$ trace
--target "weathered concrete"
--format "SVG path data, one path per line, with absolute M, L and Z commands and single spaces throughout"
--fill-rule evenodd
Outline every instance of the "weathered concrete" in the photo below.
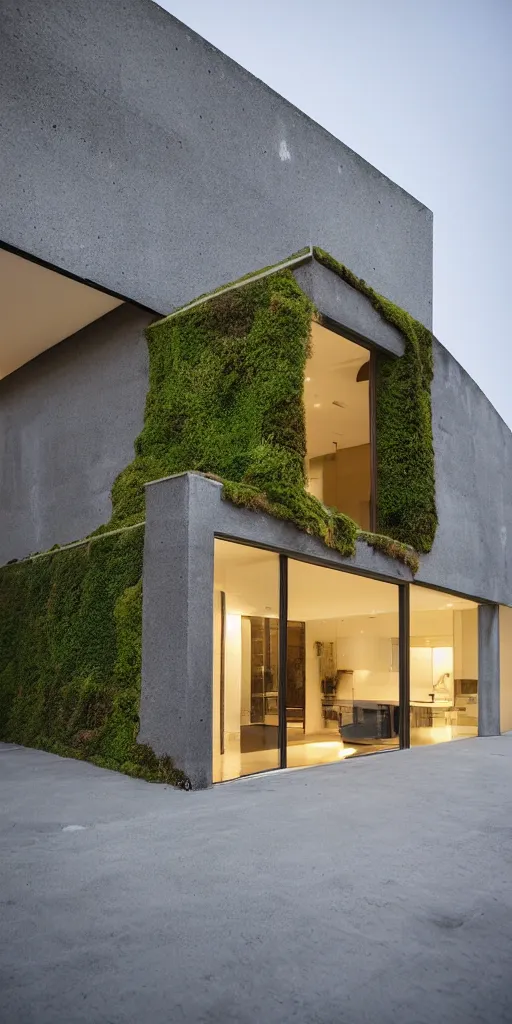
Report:
M 111 512 L 110 491 L 116 476 L 133 458 L 133 443 L 142 426 L 148 379 L 148 357 L 144 329 L 151 319 L 150 315 L 129 304 L 124 304 L 46 352 L 0 382 L 0 563 L 82 538 L 109 519 Z
M 0 240 L 163 313 L 248 272 L 273 263 L 311 243 L 322 246 L 385 294 L 430 326 L 432 315 L 432 216 L 430 211 L 306 116 L 150 0 L 44 0 L 3 0 L 0 48 L 2 124 L 1 159 Z
M 480 736 L 494 736 L 500 734 L 500 626 L 499 605 L 480 605 L 478 609 L 478 731 Z
M 214 540 L 211 515 L 212 497 L 220 499 L 221 485 L 198 475 L 186 474 L 149 484 L 146 488 L 146 518 L 143 581 L 143 652 L 139 742 L 147 743 L 159 754 L 169 754 L 189 778 L 194 788 L 208 787 L 212 781 L 212 662 Z
M 18 1024 L 132 1024 L 146 1020 L 152 1024 L 284 1024 L 375 1024 L 508 1024 L 512 1018 L 512 880 L 510 858 L 512 807 L 512 735 L 379 755 L 321 768 L 257 777 L 199 793 L 178 792 L 35 751 L 0 746 L 0 836 L 1 950 L 0 1019 Z M 77 824 L 83 831 L 62 831 Z
M 436 480 L 436 496 L 439 524 L 432 552 L 422 557 L 418 579 L 456 592 L 502 604 L 512 604 L 512 433 L 481 390 L 467 373 L 438 341 L 434 340 L 434 376 L 432 388 L 432 415 Z
M 347 336 L 355 335 L 355 340 L 371 341 L 373 345 L 400 357 L 404 350 L 404 336 L 376 312 L 366 297 L 315 260 L 311 260 L 293 271 L 295 277 L 300 286 L 311 298 L 317 310 L 326 317 L 335 322 Z
M 240 508 L 222 499 L 222 484 L 198 474 L 186 473 L 153 482 L 146 486 L 146 519 L 144 553 L 142 671 L 139 741 L 148 744 L 159 754 L 168 754 L 189 778 L 194 788 L 206 787 L 212 784 L 213 595 L 215 535 L 279 550 L 293 556 L 306 557 L 330 567 L 353 570 L 394 582 L 412 580 L 411 572 L 402 564 L 375 551 L 364 543 L 358 543 L 355 558 L 345 557 L 289 524 L 267 515 Z

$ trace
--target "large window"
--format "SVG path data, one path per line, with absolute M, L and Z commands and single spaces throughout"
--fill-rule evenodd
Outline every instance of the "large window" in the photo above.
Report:
M 292 766 L 322 763 L 369 752 L 397 747 L 399 743 L 399 621 L 398 586 L 290 559 L 288 565 L 287 730 L 287 765 Z
M 410 745 L 429 744 L 478 735 L 478 606 L 469 600 L 422 587 L 413 585 L 410 590 Z
M 371 528 L 371 476 L 369 387 L 370 367 L 370 354 L 365 348 L 314 322 L 312 326 L 311 353 L 306 366 L 304 399 L 306 418 L 308 489 L 326 505 L 337 508 L 354 519 L 362 529 Z
M 399 746 L 399 701 L 398 586 L 285 558 L 281 570 L 287 582 L 286 650 L 280 649 L 280 560 L 277 554 L 216 539 L 214 586 L 213 758 L 214 782 L 288 765 L 294 767 L 324 763 Z M 284 678 L 280 687 L 280 669 Z
M 323 764 L 374 752 L 476 736 L 478 732 L 478 606 L 473 601 L 417 585 L 395 584 L 329 568 L 240 544 L 216 539 L 214 586 L 213 758 L 214 782 L 276 768 Z

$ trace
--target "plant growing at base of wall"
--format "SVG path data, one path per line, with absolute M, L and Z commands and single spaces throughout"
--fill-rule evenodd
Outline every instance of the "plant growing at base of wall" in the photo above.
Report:
M 137 744 L 140 689 L 143 529 L 122 532 L 116 537 L 102 537 L 83 545 L 60 550 L 4 567 L 0 572 L 0 739 L 83 759 L 136 777 L 186 786 L 185 776 L 175 769 L 170 758 L 158 758 L 149 747 Z

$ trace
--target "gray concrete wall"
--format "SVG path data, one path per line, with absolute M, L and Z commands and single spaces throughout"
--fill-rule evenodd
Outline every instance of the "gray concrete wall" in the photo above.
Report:
M 478 609 L 478 736 L 495 736 L 500 734 L 500 626 L 499 605 L 480 605 Z
M 430 326 L 432 294 L 432 213 L 305 115 L 149 0 L 3 0 L 0 44 L 2 136 L 0 147 L 0 240 L 163 313 L 247 272 L 275 262 L 310 243 L 321 245 L 380 291 Z
M 434 376 L 432 392 L 432 409 L 436 480 L 436 496 L 439 524 L 432 552 L 422 558 L 418 579 L 468 595 L 507 605 L 512 603 L 512 433 L 475 382 L 439 342 L 434 341 Z
M 139 742 L 148 744 L 160 755 L 169 755 L 190 780 L 194 788 L 205 788 L 212 783 L 213 626 L 214 536 L 223 536 L 313 559 L 329 567 L 351 569 L 392 582 L 411 581 L 410 571 L 400 563 L 374 551 L 365 544 L 358 544 L 355 559 L 349 559 L 326 547 L 319 539 L 306 535 L 291 525 L 267 515 L 236 507 L 222 499 L 222 488 L 219 483 L 194 473 L 186 473 L 153 482 L 146 487 L 146 519 L 144 553 L 142 674 Z
M 194 788 L 204 788 L 212 784 L 212 756 L 214 530 L 217 509 L 220 503 L 221 485 L 196 474 L 183 474 L 149 484 L 146 488 L 146 518 L 143 579 L 143 627 L 142 676 L 139 743 L 148 743 L 157 754 L 171 756 L 176 766 L 185 773 Z
M 117 474 L 133 459 L 133 443 L 142 426 L 148 379 L 148 357 L 144 329 L 152 317 L 129 304 L 124 304 L 48 351 L 0 382 L 0 563 L 81 538 L 108 520 L 111 513 L 110 491 Z

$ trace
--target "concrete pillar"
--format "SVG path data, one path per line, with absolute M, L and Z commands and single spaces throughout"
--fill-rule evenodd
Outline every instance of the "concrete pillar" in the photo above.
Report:
M 205 788 L 212 784 L 213 625 L 214 524 L 221 493 L 221 485 L 198 475 L 188 473 L 153 482 L 146 486 L 146 519 L 143 574 L 143 613 L 142 676 L 139 742 L 149 744 L 158 755 L 169 755 L 190 780 L 193 788 Z
M 500 655 L 499 632 L 499 605 L 479 605 L 478 612 L 478 736 L 492 736 L 500 734 Z

